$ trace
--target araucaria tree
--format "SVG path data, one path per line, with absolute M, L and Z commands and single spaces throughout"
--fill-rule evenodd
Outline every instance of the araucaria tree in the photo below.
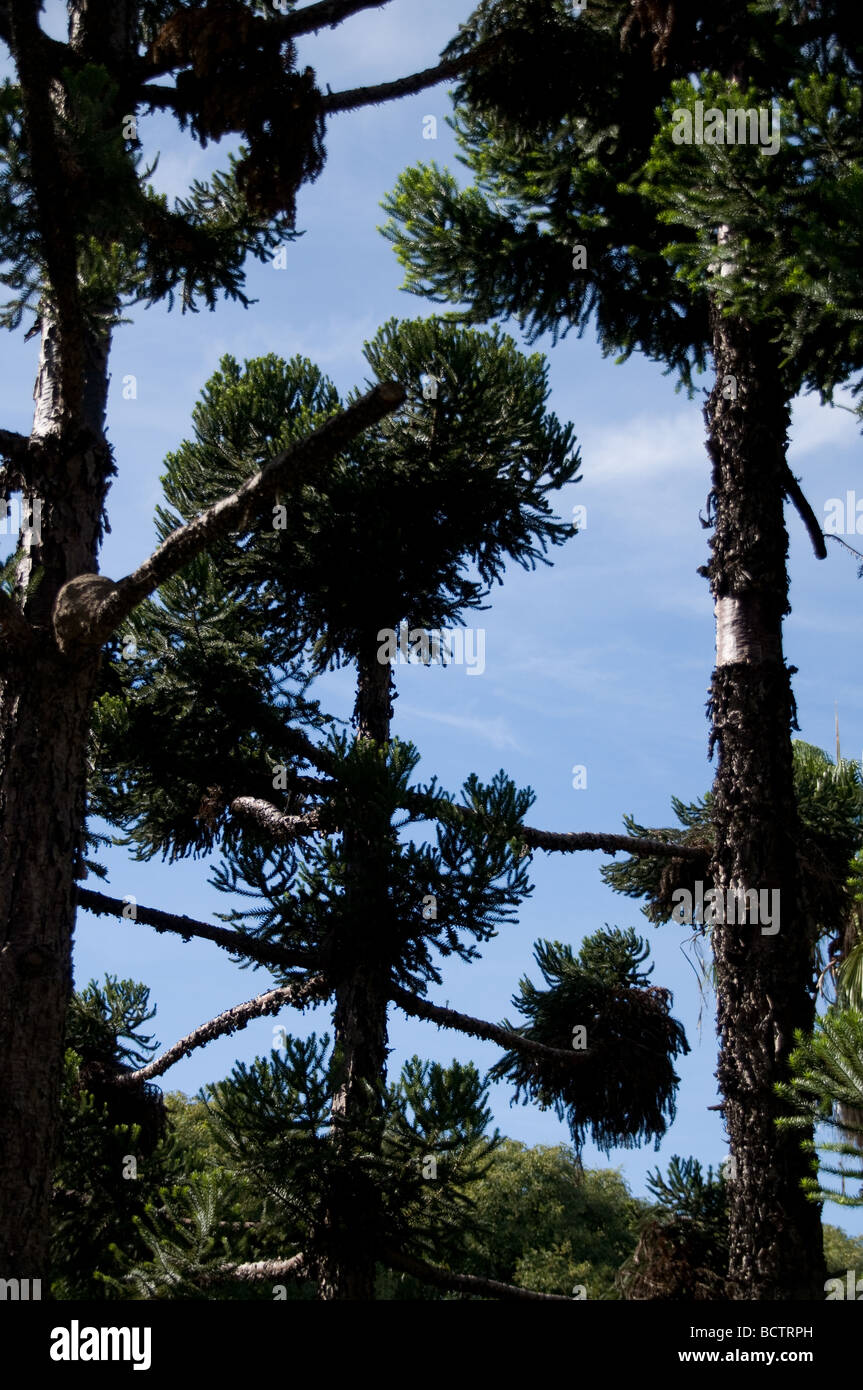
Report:
M 285 1037 L 286 1056 L 257 1062 L 215 1093 L 216 1114 L 242 1165 L 292 1212 L 292 1251 L 259 1274 L 312 1277 L 323 1299 L 371 1299 L 381 1264 L 446 1289 L 504 1297 L 551 1297 L 455 1274 L 429 1259 L 454 1241 L 466 1184 L 482 1170 L 480 1096 L 463 1067 L 411 1071 L 396 1088 L 386 1086 L 390 1008 L 504 1047 L 498 1069 L 518 1090 L 567 1116 L 576 1144 L 587 1131 L 604 1147 L 661 1137 L 674 1108 L 674 1058 L 687 1048 L 666 991 L 647 986 L 646 948 L 632 933 L 600 932 L 578 954 L 551 941 L 536 948 L 546 987 L 523 982 L 516 1002 L 526 1021 L 521 1028 L 469 1016 L 426 999 L 447 956 L 471 961 L 526 898 L 531 848 L 575 846 L 524 824 L 534 796 L 499 772 L 487 785 L 468 775 L 459 799 L 415 778 L 419 751 L 392 736 L 395 661 L 450 661 L 456 636 L 476 656 L 485 633 L 460 626 L 501 578 L 507 559 L 532 568 L 573 532 L 553 515 L 552 498 L 579 468 L 572 432 L 547 411 L 547 368 L 538 353 L 524 358 L 500 331 L 485 334 L 428 321 L 388 323 L 364 349 L 375 376 L 405 382 L 405 404 L 340 452 L 328 474 L 272 508 L 239 546 L 225 538 L 167 582 L 126 623 L 94 725 L 92 808 L 125 830 L 140 857 L 223 850 L 215 886 L 254 899 L 219 928 L 137 906 L 137 921 L 186 936 L 200 935 L 277 975 L 277 987 L 199 1028 L 135 1078 L 154 1078 L 191 1047 L 282 1007 L 329 1000 L 333 1010 L 333 1051 Z M 226 357 L 194 413 L 195 436 L 169 457 L 159 524 L 165 546 L 220 492 L 242 487 L 265 456 L 344 414 L 334 388 L 310 362 L 269 356 L 244 365 Z M 352 740 L 310 700 L 309 679 L 333 663 L 350 666 L 357 680 Z M 82 887 L 81 907 L 121 915 L 123 903 Z
M 454 55 L 480 41 L 499 40 L 489 63 L 458 86 L 455 128 L 475 184 L 465 189 L 437 166 L 408 169 L 388 201 L 390 235 L 407 270 L 407 286 L 440 302 L 455 302 L 468 322 L 511 315 L 533 334 L 596 326 L 605 353 L 642 351 L 691 386 L 692 372 L 712 359 L 716 379 L 705 409 L 712 474 L 707 515 L 713 527 L 708 577 L 716 613 L 716 662 L 710 691 L 711 747 L 719 752 L 712 804 L 714 833 L 708 881 L 727 900 L 766 890 L 781 897 L 781 932 L 764 934 L 750 911 L 718 924 L 713 934 L 720 1043 L 718 1074 L 735 1175 L 729 1186 L 731 1294 L 746 1299 L 818 1298 L 824 1287 L 818 1212 L 802 1195 L 807 1161 L 793 1137 L 774 1123 L 786 1110 L 773 1088 L 785 1078 L 795 1029 L 810 1030 L 814 1013 L 813 932 L 817 914 L 800 878 L 791 746 L 795 707 L 782 645 L 782 621 L 789 608 L 784 499 L 797 506 L 822 559 L 825 539 L 786 461 L 790 403 L 802 387 L 829 393 L 863 367 L 859 314 L 861 119 L 859 22 L 843 3 L 719 0 L 682 6 L 670 0 L 594 0 L 576 14 L 566 0 L 483 0 L 449 51 Z
M 295 40 L 376 7 L 380 0 L 319 0 L 304 7 L 226 0 L 203 4 L 148 0 L 70 0 L 67 42 L 54 41 L 39 27 L 40 0 L 0 0 L 0 38 L 12 55 L 17 76 L 0 87 L 0 234 L 3 282 L 12 293 L 1 322 L 41 332 L 35 415 L 29 436 L 0 427 L 1 490 L 23 494 L 25 525 L 17 558 L 0 583 L 0 847 L 0 1271 L 15 1278 L 43 1277 L 47 1249 L 49 1181 L 59 1107 L 64 1015 L 71 986 L 70 947 L 83 839 L 87 734 L 103 644 L 142 599 L 219 536 L 243 531 L 280 486 L 288 503 L 303 477 L 321 472 L 344 444 L 397 405 L 404 395 L 396 383 L 384 383 L 319 434 L 298 443 L 232 496 L 173 535 L 146 564 L 116 582 L 97 573 L 108 491 L 116 467 L 104 428 L 111 332 L 124 306 L 180 298 L 183 308 L 214 307 L 221 294 L 243 300 L 243 267 L 248 255 L 263 261 L 293 237 L 297 191 L 323 169 L 325 124 L 331 115 L 423 89 L 462 70 L 459 58 L 377 87 L 322 92 L 311 68 L 297 69 Z M 150 187 L 137 118 L 153 108 L 172 112 L 201 144 L 232 136 L 243 142 L 227 168 L 170 205 Z

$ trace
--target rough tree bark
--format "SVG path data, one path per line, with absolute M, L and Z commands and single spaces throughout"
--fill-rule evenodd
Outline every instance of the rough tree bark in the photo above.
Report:
M 764 331 L 713 307 L 712 322 L 716 381 L 705 411 L 713 470 L 715 525 L 708 570 L 716 611 L 716 664 L 710 693 L 711 743 L 719 753 L 714 789 L 715 856 L 711 880 L 720 890 L 779 889 L 780 930 L 772 935 L 749 912 L 743 926 L 718 922 L 713 931 L 720 1053 L 717 1071 L 731 1151 L 729 1293 L 738 1299 L 807 1299 L 824 1296 L 819 1208 L 806 1200 L 799 1185 L 809 1168 L 797 1135 L 782 1136 L 773 1121 L 785 1111 L 773 1092 L 774 1082 L 784 1079 L 795 1028 L 810 1030 L 814 1016 L 812 935 L 796 864 L 797 819 L 793 782 L 791 736 L 795 713 L 789 670 L 782 654 L 782 620 L 789 609 L 783 496 L 790 409 L 776 354 Z
M 393 833 L 387 809 L 367 804 L 357 808 L 355 820 L 345 834 L 347 913 L 330 946 L 330 976 L 335 982 L 334 1042 L 344 1068 L 343 1079 L 332 1103 L 333 1142 L 344 1150 L 327 1211 L 324 1258 L 319 1272 L 319 1289 L 322 1299 L 373 1301 L 376 1263 L 380 1256 L 382 1195 L 379 1184 L 370 1179 L 367 1168 L 349 1162 L 358 1138 L 364 1152 L 374 1152 L 379 1138 L 387 1060 L 387 1015 L 390 983 L 391 913 L 388 891 L 388 864 Z M 376 637 L 363 643 L 359 661 L 355 716 L 358 741 L 390 742 L 392 679 L 389 663 L 378 661 Z
M 0 1268 L 13 1277 L 45 1277 L 51 1148 L 57 1125 L 64 1021 L 71 980 L 71 946 L 75 912 L 74 888 L 84 820 L 88 721 L 99 661 L 97 650 L 64 656 L 54 640 L 52 614 L 59 590 L 73 576 L 95 573 L 102 530 L 102 510 L 113 466 L 103 430 L 107 377 L 107 341 L 90 344 L 83 408 L 70 426 L 55 372 L 56 325 L 45 323 L 31 447 L 25 490 L 42 501 L 41 543 L 33 543 L 29 564 L 42 569 L 41 580 L 23 601 L 23 613 L 33 627 L 33 639 L 7 654 L 0 678 L 0 816 L 3 871 L 0 878 L 0 1103 Z M 26 582 L 29 566 L 25 560 L 18 578 Z
M 104 433 L 110 332 L 81 312 L 74 252 L 62 238 L 74 237 L 69 200 L 64 196 L 59 119 L 64 113 L 62 88 L 47 83 L 40 69 L 37 5 L 18 0 L 11 6 L 12 40 L 20 76 L 51 297 L 43 302 L 41 346 L 29 450 L 17 470 L 6 470 L 7 483 L 41 502 L 41 525 L 18 569 L 19 604 L 31 630 L 27 639 L 5 650 L 0 678 L 0 998 L 0 1272 L 15 1277 L 46 1277 L 52 1152 L 58 1119 L 64 1023 L 71 982 L 71 949 L 85 807 L 88 724 L 99 661 L 98 647 L 62 652 L 55 639 L 54 618 L 58 595 L 69 579 L 96 574 L 106 496 L 115 467 Z M 70 0 L 69 44 L 83 58 L 126 57 L 134 38 L 136 7 L 132 0 Z

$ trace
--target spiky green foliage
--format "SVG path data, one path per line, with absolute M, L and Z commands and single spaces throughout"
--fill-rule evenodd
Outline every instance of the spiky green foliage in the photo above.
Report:
M 491 1076 L 515 1083 L 516 1096 L 554 1109 L 559 1118 L 567 1118 L 575 1147 L 581 1147 L 588 1132 L 600 1148 L 629 1147 L 648 1139 L 660 1140 L 675 1113 L 674 1096 L 678 1080 L 671 1061 L 689 1050 L 682 1027 L 669 1014 L 670 993 L 646 985 L 653 968 L 641 970 L 650 948 L 632 931 L 605 928 L 587 937 L 576 956 L 570 946 L 544 940 L 535 945 L 535 959 L 547 987 L 543 989 L 524 976 L 512 1002 L 528 1023 L 518 1030 L 526 1037 L 559 1049 L 576 1048 L 585 1052 L 577 1069 L 544 1061 L 540 1070 L 526 1057 L 509 1051 L 494 1067 Z
M 266 620 L 272 659 L 287 660 L 309 642 L 321 665 L 356 655 L 361 640 L 406 621 L 410 628 L 438 628 L 462 620 L 463 610 L 480 606 L 510 558 L 531 568 L 573 531 L 554 516 L 550 499 L 576 476 L 579 462 L 572 431 L 547 410 L 549 390 L 546 362 L 539 354 L 524 357 L 505 334 L 459 331 L 434 319 L 388 322 L 363 349 L 375 380 L 399 380 L 409 393 L 404 406 L 335 461 L 329 476 L 283 498 L 285 505 L 243 545 L 231 568 L 232 585 L 253 622 Z M 164 485 L 170 510 L 159 509 L 159 535 L 192 516 L 340 407 L 335 388 L 304 358 L 285 362 L 272 355 L 240 366 L 228 356 L 208 383 L 193 416 L 195 436 L 168 457 Z M 435 377 L 437 396 L 424 399 L 429 376 Z
M 861 891 L 855 875 L 849 868 L 863 843 L 863 782 L 858 764 L 842 759 L 835 765 L 823 751 L 800 740 L 793 741 L 794 780 L 801 834 L 798 846 L 799 862 L 813 916 L 813 940 L 837 933 L 853 910 L 854 893 Z M 685 888 L 695 897 L 695 883 L 701 879 L 705 892 L 710 888 L 709 867 L 713 844 L 712 797 L 710 793 L 688 805 L 673 796 L 672 806 L 681 828 L 654 828 L 642 826 L 631 815 L 623 818 L 629 834 L 654 838 L 704 851 L 702 863 L 669 857 L 645 856 L 623 858 L 601 869 L 602 878 L 616 891 L 630 897 L 647 899 L 642 911 L 654 924 L 674 920 L 674 891 Z
M 859 1193 L 847 1192 L 845 1183 L 863 1181 L 861 1154 L 863 1147 L 863 1013 L 833 1008 L 816 1021 L 814 1032 L 806 1038 L 800 1031 L 795 1033 L 796 1046 L 790 1057 L 791 1080 L 777 1086 L 777 1093 L 792 1104 L 798 1113 L 781 1118 L 777 1123 L 784 1128 L 805 1129 L 814 1124 L 820 1125 L 815 1141 L 802 1140 L 805 1151 L 819 1155 L 816 1167 L 820 1174 L 805 1180 L 806 1191 L 814 1202 L 827 1200 L 850 1206 L 863 1206 L 863 1188 Z M 827 1187 L 820 1175 L 826 1174 L 843 1179 L 840 1187 Z M 839 1156 L 839 1164 L 822 1158 L 822 1154 Z
M 82 990 L 73 994 L 67 1015 L 66 1028 L 67 1045 L 88 1060 L 103 1062 L 130 1062 L 143 1066 L 155 1048 L 152 1037 L 141 1032 L 142 1026 L 156 1016 L 156 1007 L 149 1008 L 149 989 L 141 983 L 108 975 L 101 987 L 94 979 Z
M 364 1196 L 371 1184 L 385 1194 L 384 1220 L 367 1231 L 379 1259 L 385 1263 L 388 1248 L 448 1262 L 456 1260 L 476 1226 L 470 1192 L 485 1175 L 501 1140 L 497 1131 L 490 1134 L 487 1090 L 473 1065 L 455 1062 L 448 1068 L 413 1057 L 405 1065 L 397 1083 L 387 1088 L 379 1120 L 380 1142 L 370 1142 L 369 1130 L 333 1127 L 332 1100 L 340 1079 L 340 1059 L 330 1048 L 327 1035 L 304 1040 L 286 1036 L 283 1051 L 236 1066 L 227 1080 L 207 1088 L 208 1126 L 222 1157 L 222 1166 L 190 1188 L 179 1206 L 167 1196 L 160 1217 L 148 1234 L 152 1260 L 130 1274 L 131 1281 L 155 1291 L 148 1296 L 213 1296 L 208 1290 L 219 1286 L 218 1265 L 238 1261 L 236 1236 L 220 1233 L 219 1220 L 229 1195 L 225 1185 L 228 1174 L 244 1188 L 260 1217 L 250 1238 L 255 1259 L 264 1258 L 275 1236 L 280 1237 L 282 1258 L 302 1248 L 310 1262 L 340 1236 L 326 1225 L 325 1216 L 335 1188 L 353 1193 L 352 1222 L 362 1228 L 369 1208 Z
M 311 67 L 298 68 L 296 45 L 269 22 L 271 8 L 238 0 L 213 0 L 207 7 L 176 1 L 141 5 L 131 51 L 84 63 L 70 49 L 68 65 L 61 61 L 55 79 L 63 89 L 55 114 L 57 156 L 65 197 L 55 210 L 76 260 L 82 309 L 94 330 L 119 321 L 122 305 L 180 299 L 183 310 L 214 306 L 221 295 L 249 304 L 244 289 L 246 258 L 264 261 L 295 237 L 297 191 L 320 174 L 325 159 L 322 99 Z M 21 89 L 7 78 L 0 89 L 0 233 L 5 251 L 0 280 L 12 293 L 0 316 L 2 325 L 16 329 L 25 314 L 40 317 L 50 296 L 30 161 L 22 130 Z M 201 145 L 233 134 L 243 141 L 208 181 L 194 180 L 186 195 L 169 200 L 152 186 L 159 152 L 146 153 L 138 124 L 150 108 L 163 103 L 172 108 L 177 120 Z M 173 74 L 175 98 L 161 101 L 144 80 L 156 72 Z
M 638 1246 L 618 1273 L 617 1286 L 626 1300 L 649 1300 L 699 1301 L 721 1298 L 728 1259 L 728 1206 L 726 1185 L 721 1173 L 715 1175 L 709 1166 L 705 1175 L 698 1160 L 676 1156 L 670 1160 L 667 1177 L 658 1169 L 647 1177 L 647 1186 L 656 1202 L 642 1220 Z
M 67 1018 L 67 1041 L 61 1097 L 61 1140 L 55 1168 L 52 1207 L 52 1295 L 62 1299 L 111 1297 L 111 1278 L 120 1272 L 122 1261 L 144 1254 L 134 1226 L 134 1217 L 142 1216 L 168 1174 L 176 1169 L 178 1158 L 166 1126 L 166 1115 L 159 1092 L 153 1086 L 117 1087 L 116 1078 L 127 1063 L 144 1064 L 154 1049 L 152 1038 L 141 1029 L 156 1013 L 149 1007 L 149 991 L 143 984 L 108 976 L 101 987 L 95 980 L 72 997 Z
M 121 1276 L 111 1278 L 110 1285 L 116 1296 L 143 1299 L 200 1300 L 231 1300 L 272 1297 L 272 1287 L 233 1279 L 225 1271 L 225 1265 L 245 1262 L 250 1246 L 250 1234 L 237 1215 L 248 1208 L 236 1199 L 242 1183 L 221 1168 L 191 1175 L 189 1180 L 159 1192 L 159 1198 L 135 1224 L 143 1254 L 134 1261 L 125 1261 L 127 1267 Z
M 331 662 L 356 662 L 360 684 L 387 662 L 385 635 L 400 626 L 440 629 L 482 603 L 510 560 L 532 568 L 573 532 L 552 513 L 552 495 L 578 472 L 572 430 L 547 412 L 547 367 L 538 355 L 523 357 L 503 334 L 467 332 L 438 322 L 389 322 L 365 349 L 375 375 L 399 378 L 408 388 L 405 406 L 348 450 L 326 475 L 286 487 L 269 524 L 250 519 L 239 545 L 224 546 L 163 589 L 125 631 L 94 720 L 92 809 L 126 830 L 140 857 L 222 849 L 212 882 L 222 891 L 249 901 L 222 915 L 237 931 L 238 955 L 247 936 L 304 953 L 298 969 L 273 970 L 282 979 L 322 973 L 333 991 L 357 969 L 375 973 L 379 1024 L 400 987 L 418 996 L 442 979 L 438 957 L 473 960 L 531 892 L 522 828 L 534 795 L 500 772 L 487 784 L 470 774 L 458 799 L 432 782 L 416 784 L 417 749 L 395 738 L 351 740 L 309 701 L 307 678 Z M 213 1092 L 214 1121 L 230 1152 L 230 1167 L 261 1185 L 288 1222 L 286 1250 L 310 1251 L 322 1268 L 344 1268 L 358 1248 L 449 1256 L 466 1221 L 460 1195 L 479 1139 L 456 1125 L 458 1107 L 481 1107 L 477 1078 L 465 1071 L 409 1070 L 394 1092 L 372 1075 L 354 1088 L 347 1119 L 334 1101 L 342 1081 L 340 1050 L 331 1057 L 313 1040 L 237 1073 Z M 268 357 L 244 366 L 225 358 L 194 414 L 195 436 L 169 457 L 159 528 L 163 536 L 338 408 L 334 389 L 309 362 Z M 641 988 L 642 943 L 612 934 L 583 947 L 584 999 L 613 1013 L 604 1026 L 619 1056 L 626 1037 L 641 1051 L 640 1084 L 614 1083 L 566 1088 L 572 1068 L 531 1058 L 530 1082 L 568 1108 L 574 1134 L 589 1127 L 601 1141 L 634 1143 L 663 1131 L 677 1079 L 667 1057 L 687 1045 L 660 995 Z M 267 801 L 270 823 L 244 821 L 233 803 L 240 795 Z M 451 1172 L 448 1183 L 430 1189 L 415 1160 L 421 1151 Z M 357 855 L 357 836 L 371 852 Z
M 780 345 L 789 398 L 803 385 L 829 394 L 863 367 L 863 342 L 857 298 L 863 147 L 859 90 L 863 37 L 834 4 L 814 7 L 762 0 L 744 5 L 633 6 L 597 0 L 576 14 L 565 0 L 482 0 L 447 51 L 456 54 L 482 38 L 499 40 L 491 60 L 458 84 L 453 124 L 472 183 L 466 188 L 437 166 L 415 166 L 403 174 L 384 205 L 391 218 L 384 228 L 407 272 L 405 287 L 436 301 L 462 305 L 455 313 L 474 322 L 513 315 L 532 336 L 595 326 L 603 352 L 627 357 L 636 350 L 665 365 L 688 387 L 708 348 L 707 299 L 714 292 L 732 309 L 772 328 Z M 781 152 L 767 156 L 754 144 L 675 144 L 673 114 L 697 101 L 717 105 L 781 111 Z M 735 239 L 724 254 L 716 241 L 720 226 L 735 228 Z M 725 75 L 743 66 L 748 80 L 730 88 Z M 581 244 L 587 251 L 587 266 L 576 266 L 572 250 Z
M 383 866 L 387 884 L 387 920 L 379 923 L 394 982 L 424 994 L 428 982 L 441 983 L 437 959 L 455 955 L 464 961 L 478 960 L 477 946 L 494 938 L 501 927 L 515 920 L 518 906 L 531 894 L 527 864 L 515 845 L 515 832 L 534 799 L 531 790 L 518 790 L 502 771 L 487 786 L 471 775 L 455 805 L 467 805 L 474 814 L 451 823 L 434 822 L 435 844 L 393 838 L 387 845 Z M 255 906 L 234 908 L 221 916 L 234 927 L 259 939 L 324 952 L 350 926 L 352 909 L 347 890 L 344 840 L 326 828 L 346 825 L 371 801 L 387 818 L 398 819 L 405 828 L 412 818 L 398 811 L 412 795 L 425 795 L 430 788 L 410 781 L 420 755 L 413 745 L 394 740 L 385 748 L 349 743 L 344 738 L 333 740 L 338 789 L 321 812 L 320 835 L 284 849 L 265 845 L 260 836 L 245 834 L 229 847 L 213 874 L 212 884 L 227 894 L 253 899 Z M 418 824 L 415 831 L 418 838 L 429 833 Z
M 552 514 L 551 497 L 578 469 L 571 429 L 546 412 L 548 373 L 540 356 L 522 357 L 504 335 L 462 332 L 433 323 L 391 322 L 366 347 L 374 372 L 406 381 L 410 399 L 395 418 L 369 433 L 330 473 L 289 497 L 283 529 L 258 525 L 237 545 L 227 544 L 183 572 L 137 613 L 121 636 L 94 721 L 94 764 L 90 809 L 123 828 L 140 857 L 225 850 L 213 881 L 223 891 L 252 898 L 253 906 L 226 914 L 232 924 L 268 940 L 326 951 L 347 914 L 343 831 L 375 807 L 381 823 L 416 821 L 417 835 L 387 842 L 388 952 L 396 981 L 417 988 L 440 977 L 432 952 L 475 958 L 475 942 L 488 941 L 529 892 L 526 865 L 515 840 L 533 797 L 500 774 L 487 786 L 468 777 L 459 801 L 472 815 L 450 814 L 455 799 L 432 783 L 413 783 L 418 751 L 395 740 L 386 750 L 350 743 L 307 697 L 302 654 L 313 667 L 377 653 L 379 630 L 405 622 L 440 628 L 482 602 L 508 558 L 532 566 L 572 532 Z M 225 358 L 194 411 L 195 437 L 169 457 L 164 489 L 171 508 L 158 511 L 160 536 L 242 481 L 264 461 L 339 408 L 335 389 L 307 359 L 284 362 L 272 355 L 244 365 Z M 238 794 L 262 797 L 287 814 L 315 812 L 318 834 L 284 846 L 230 817 L 226 809 Z M 436 399 L 422 397 L 426 372 L 441 378 Z M 328 777 L 309 780 L 325 753 Z M 421 825 L 438 811 L 431 843 Z M 435 914 L 422 914 L 428 894 L 438 900 Z M 326 726 L 329 739 L 304 744 Z
M 666 1177 L 659 1168 L 647 1176 L 646 1185 L 655 1202 L 655 1215 L 690 1222 L 718 1244 L 727 1243 L 727 1204 L 724 1179 L 720 1171 L 715 1175 L 711 1166 L 704 1173 L 698 1160 L 674 1155 L 670 1161 Z

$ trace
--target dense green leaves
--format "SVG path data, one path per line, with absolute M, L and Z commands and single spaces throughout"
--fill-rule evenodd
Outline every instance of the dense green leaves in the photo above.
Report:
M 688 386 L 708 347 L 707 296 L 771 329 L 780 347 L 789 397 L 803 386 L 829 394 L 863 367 L 858 285 L 863 137 L 860 101 L 861 35 L 841 8 L 796 6 L 761 0 L 727 15 L 725 6 L 650 7 L 645 31 L 626 5 L 593 3 L 576 16 L 563 0 L 483 0 L 449 49 L 454 53 L 493 36 L 498 45 L 489 62 L 459 81 L 453 125 L 473 183 L 465 188 L 433 165 L 407 169 L 384 204 L 391 218 L 384 229 L 407 271 L 405 287 L 437 301 L 462 305 L 456 314 L 477 322 L 513 315 L 530 334 L 580 332 L 592 321 L 604 353 L 639 351 L 665 364 Z M 770 134 L 683 140 L 676 114 L 693 111 L 697 100 L 703 112 L 737 110 L 779 114 L 776 145 Z M 719 228 L 735 229 L 723 251 Z M 744 72 L 747 79 L 729 85 L 727 74 Z
M 817 1021 L 812 1036 L 795 1033 L 796 1046 L 790 1057 L 791 1079 L 777 1088 L 778 1092 L 793 1105 L 797 1113 L 783 1118 L 778 1122 L 782 1127 L 805 1129 L 814 1122 L 825 1127 L 815 1142 L 804 1140 L 802 1145 L 808 1152 L 839 1156 L 839 1162 L 819 1157 L 820 1172 L 841 1178 L 841 1187 L 828 1187 L 819 1177 L 806 1179 L 806 1187 L 813 1201 L 830 1200 L 844 1205 L 857 1206 L 863 1204 L 863 1193 L 848 1192 L 845 1180 L 863 1181 L 861 1154 L 863 1147 L 863 1015 L 853 1010 L 838 1010 L 834 1008 Z
M 535 957 L 547 987 L 543 990 L 524 977 L 512 1002 L 528 1021 L 519 1031 L 531 1039 L 559 1049 L 574 1049 L 580 1060 L 576 1069 L 549 1061 L 538 1068 L 531 1059 L 510 1051 L 494 1066 L 491 1076 L 513 1080 L 517 1095 L 566 1117 L 576 1147 L 580 1147 L 587 1132 L 606 1151 L 613 1146 L 631 1147 L 647 1138 L 659 1142 L 675 1113 L 674 1096 L 678 1081 L 672 1058 L 690 1051 L 681 1025 L 668 1014 L 669 991 L 646 986 L 650 972 L 640 969 L 649 949 L 633 930 L 603 929 L 587 937 L 578 952 L 559 942 L 537 942 Z

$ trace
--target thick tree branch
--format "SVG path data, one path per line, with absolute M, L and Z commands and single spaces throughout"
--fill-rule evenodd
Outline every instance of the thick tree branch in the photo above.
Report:
M 134 904 L 134 917 L 129 917 L 129 903 L 80 886 L 77 891 L 77 902 L 79 907 L 98 916 L 109 915 L 126 920 L 132 920 L 152 927 L 158 932 L 170 932 L 184 937 L 187 941 L 193 937 L 209 940 L 238 957 L 246 957 L 268 966 L 296 968 L 310 968 L 314 963 L 311 957 L 277 944 L 266 944 L 227 928 L 218 927 L 184 916 Z
M 452 1028 L 482 1039 L 496 1042 L 508 1051 L 517 1051 L 528 1057 L 544 1060 L 575 1065 L 591 1056 L 590 1050 L 568 1050 L 555 1048 L 529 1039 L 518 1033 L 495 1024 L 466 1015 L 449 1008 L 432 1004 L 395 985 L 389 987 L 390 998 L 407 1014 L 433 1021 L 439 1026 Z
M 808 532 L 817 558 L 825 559 L 827 555 L 825 539 L 822 529 L 796 478 L 786 463 L 786 493 L 796 508 Z
M 320 2 L 308 6 L 291 15 L 272 18 L 271 24 L 283 38 L 287 39 L 318 31 L 326 27 L 334 28 L 353 15 L 362 11 L 375 8 L 382 9 L 391 0 L 320 0 Z
M 562 1301 L 571 1304 L 574 1300 L 563 1295 L 537 1292 L 491 1279 L 468 1275 L 461 1275 L 393 1249 L 387 1249 L 383 1254 L 383 1261 L 393 1268 L 412 1275 L 427 1284 L 444 1289 L 499 1298 L 538 1301 Z
M 321 974 L 308 979 L 278 987 L 230 1009 L 199 1027 L 176 1043 L 160 1056 L 138 1070 L 119 1075 L 112 1083 L 118 1086 L 130 1086 L 149 1081 L 163 1074 L 184 1057 L 218 1037 L 231 1034 L 246 1027 L 253 1018 L 278 1013 L 283 1006 L 290 1005 L 302 1009 L 311 1003 L 326 997 L 330 988 Z
M 471 67 L 501 44 L 500 38 L 493 38 L 479 44 L 468 53 L 406 77 L 374 86 L 357 88 L 329 94 L 323 98 L 322 109 L 328 114 L 379 104 L 417 93 L 463 72 Z
M 553 832 L 522 826 L 518 833 L 528 848 L 562 852 L 597 851 L 614 854 L 622 851 L 638 857 L 659 856 L 697 861 L 703 858 L 703 851 L 693 846 L 670 843 L 654 838 L 590 832 Z M 319 829 L 319 815 L 316 810 L 301 816 L 293 816 L 282 813 L 270 803 L 253 797 L 239 797 L 231 802 L 231 811 L 250 817 L 279 840 L 287 841 L 298 836 L 312 834 Z M 446 800 L 410 793 L 403 801 L 405 809 L 427 818 L 446 819 L 449 813 L 453 819 L 476 818 L 476 813 L 471 809 Z
M 702 860 L 704 851 L 692 846 L 671 843 L 648 837 L 634 837 L 618 834 L 583 832 L 555 832 L 523 827 L 521 834 L 526 844 L 531 848 L 565 852 L 581 850 L 591 851 L 598 850 L 612 855 L 622 851 L 640 857 L 658 856 L 696 860 Z
M 703 859 L 703 851 L 693 846 L 672 843 L 649 837 L 636 837 L 611 833 L 545 831 L 527 826 L 519 826 L 517 834 L 528 848 L 552 851 L 571 852 L 581 850 L 615 854 L 622 851 L 638 857 L 657 856 L 695 860 Z M 423 819 L 455 820 L 476 819 L 477 814 L 473 809 L 440 797 L 432 797 L 418 793 L 410 793 L 402 802 L 405 809 Z
M 297 837 L 316 833 L 319 828 L 319 813 L 315 810 L 303 815 L 289 815 L 281 812 L 269 802 L 250 796 L 241 796 L 231 801 L 230 808 L 232 813 L 252 820 L 279 841 L 287 841 Z
M 357 436 L 397 409 L 405 398 L 405 388 L 394 382 L 383 382 L 310 434 L 276 456 L 239 488 L 170 534 L 139 568 L 115 584 L 102 576 L 78 576 L 60 590 L 54 612 L 55 637 L 62 651 L 100 644 L 150 594 L 218 539 L 244 529 L 278 493 L 294 491 L 316 475 Z

